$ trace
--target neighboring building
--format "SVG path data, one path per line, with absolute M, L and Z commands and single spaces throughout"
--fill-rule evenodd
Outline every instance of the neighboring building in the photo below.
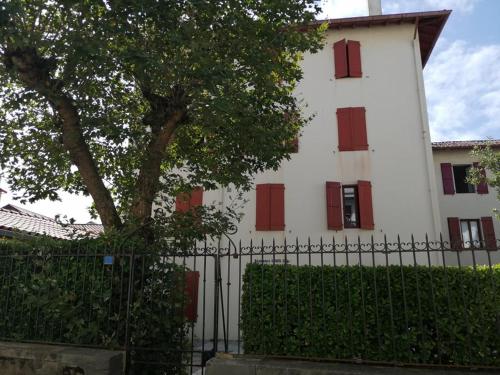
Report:
M 103 227 L 99 224 L 90 223 L 86 224 L 70 224 L 64 225 L 57 221 L 48 217 L 11 204 L 8 204 L 0 208 L 0 238 L 26 238 L 38 236 L 46 236 L 58 239 L 71 239 L 83 237 L 93 237 L 103 232 Z
M 474 146 L 482 146 L 488 143 L 494 148 L 500 150 L 500 140 L 493 141 L 464 141 L 436 142 L 432 144 L 436 179 L 438 183 L 438 196 L 442 223 L 444 228 L 443 233 L 446 240 L 451 240 L 455 247 L 466 247 L 477 246 L 481 243 L 485 243 L 488 248 L 495 248 L 496 238 L 500 232 L 500 222 L 493 217 L 492 209 L 499 206 L 496 191 L 485 184 L 475 186 L 467 183 L 465 179 L 468 169 L 479 164 L 470 154 Z
M 424 89 L 423 69 L 451 11 L 443 11 L 361 17 L 329 20 L 324 49 L 316 54 L 306 54 L 302 63 L 304 75 L 296 90 L 297 97 L 303 99 L 308 106 L 303 109 L 306 116 L 315 115 L 311 123 L 305 127 L 298 141 L 297 152 L 276 171 L 269 171 L 255 176 L 255 189 L 245 194 L 244 216 L 233 239 L 248 243 L 263 240 L 268 243 L 274 239 L 279 243 L 285 239 L 305 242 L 309 236 L 316 243 L 319 238 L 356 241 L 359 235 L 362 242 L 369 242 L 372 235 L 379 243 L 385 236 L 394 241 L 399 234 L 403 240 L 409 240 L 412 233 L 421 240 L 427 233 L 430 239 L 438 239 L 442 229 Z M 235 196 L 229 189 L 204 192 L 202 198 L 197 200 L 206 204 L 219 204 L 223 210 Z

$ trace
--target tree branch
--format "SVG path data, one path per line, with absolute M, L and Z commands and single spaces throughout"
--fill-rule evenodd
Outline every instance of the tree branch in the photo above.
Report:
M 8 69 L 14 69 L 25 87 L 34 90 L 47 99 L 60 118 L 63 144 L 69 154 L 71 160 L 77 167 L 84 183 L 93 199 L 98 213 L 105 228 L 121 228 L 122 224 L 109 190 L 105 186 L 99 173 L 95 162 L 85 141 L 80 124 L 80 118 L 77 110 L 71 98 L 62 91 L 62 83 L 50 77 L 50 72 L 53 68 L 51 61 L 40 57 L 34 49 L 18 49 L 4 53 L 5 64 Z

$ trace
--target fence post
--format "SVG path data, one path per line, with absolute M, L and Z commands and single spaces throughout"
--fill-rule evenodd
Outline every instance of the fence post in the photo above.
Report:
M 135 250 L 133 249 L 131 255 L 128 285 L 127 300 L 127 306 L 125 328 L 125 351 L 126 359 L 125 370 L 125 374 L 129 374 L 131 360 L 130 355 L 130 324 L 131 308 L 133 296 L 134 283 L 135 267 Z

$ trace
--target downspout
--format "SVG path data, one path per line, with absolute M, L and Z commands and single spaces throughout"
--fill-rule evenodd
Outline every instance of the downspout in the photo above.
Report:
M 422 137 L 424 145 L 425 160 L 427 167 L 427 175 L 429 190 L 431 208 L 433 221 L 434 233 L 434 240 L 438 241 L 442 230 L 441 221 L 438 198 L 437 197 L 437 187 L 432 150 L 427 109 L 423 75 L 423 70 L 420 53 L 420 47 L 418 37 L 418 24 L 419 20 L 417 18 L 415 29 L 413 44 L 414 56 L 416 72 L 416 80 L 418 93 L 422 132 Z

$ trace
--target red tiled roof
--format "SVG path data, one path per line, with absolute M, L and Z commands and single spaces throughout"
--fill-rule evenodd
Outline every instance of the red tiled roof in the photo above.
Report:
M 327 22 L 330 29 L 335 29 L 364 27 L 394 25 L 405 24 L 415 24 L 418 31 L 422 62 L 424 68 L 426 64 L 445 24 L 452 10 L 442 10 L 440 11 L 421 12 L 368 16 L 336 19 L 332 19 L 317 21 L 312 24 L 314 26 Z
M 467 141 L 455 141 L 433 142 L 432 145 L 432 149 L 437 151 L 438 150 L 452 150 L 467 149 L 471 149 L 477 146 L 483 146 L 490 145 L 494 148 L 500 148 L 500 140 L 471 140 Z
M 12 232 L 19 232 L 33 236 L 44 235 L 58 239 L 71 239 L 80 236 L 95 236 L 103 231 L 102 225 L 96 224 L 77 224 L 63 225 L 55 220 L 14 205 L 8 204 L 0 209 L 0 229 Z

